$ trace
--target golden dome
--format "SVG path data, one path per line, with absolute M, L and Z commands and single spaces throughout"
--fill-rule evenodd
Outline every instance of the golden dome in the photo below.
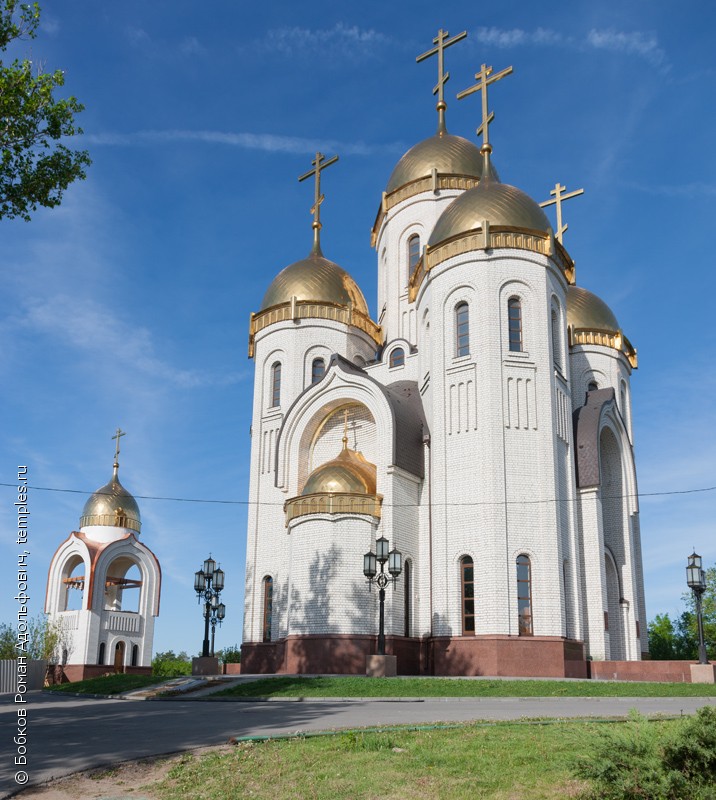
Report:
M 352 308 L 368 317 L 369 313 L 366 301 L 359 287 L 350 275 L 336 264 L 313 251 L 308 257 L 292 264 L 281 271 L 272 282 L 263 299 L 261 311 L 273 306 L 291 302 L 293 296 L 299 301 L 335 304 Z
M 622 331 L 614 314 L 600 298 L 582 287 L 571 285 L 567 287 L 566 303 L 567 307 L 567 323 L 570 330 L 570 342 L 574 345 L 599 345 L 612 348 L 623 353 L 633 368 L 637 368 L 638 362 L 636 349 Z
M 345 446 L 340 454 L 334 459 L 320 466 L 311 473 L 302 491 L 301 495 L 342 493 L 376 495 L 376 466 L 366 461 L 361 453 L 351 450 Z
M 85 504 L 80 520 L 80 528 L 91 526 L 107 526 L 127 528 L 139 532 L 141 528 L 140 513 L 136 500 L 121 484 L 118 477 L 118 465 L 115 461 L 112 478 L 109 482 L 92 494 Z
M 454 200 L 439 218 L 428 241 L 428 246 L 433 247 L 450 238 L 481 229 L 483 220 L 487 220 L 491 227 L 501 226 L 548 234 L 551 228 L 549 221 L 539 205 L 525 193 L 516 187 L 490 179 L 483 181 L 477 186 L 465 192 Z
M 572 285 L 567 287 L 566 303 L 567 309 L 567 325 L 577 329 L 583 329 L 616 333 L 621 329 L 615 316 L 608 306 L 596 295 L 579 286 Z
M 464 175 L 478 178 L 482 176 L 483 159 L 478 147 L 463 137 L 443 133 L 435 135 L 418 143 L 404 154 L 394 169 L 388 182 L 386 195 L 413 181 L 430 176 L 434 167 L 439 175 Z

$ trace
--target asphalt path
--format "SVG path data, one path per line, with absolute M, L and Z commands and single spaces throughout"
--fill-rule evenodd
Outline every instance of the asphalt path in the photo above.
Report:
M 33 691 L 27 695 L 27 787 L 76 772 L 133 759 L 228 743 L 231 737 L 276 735 L 321 730 L 401 724 L 422 724 L 484 720 L 514 720 L 523 718 L 624 717 L 632 707 L 647 715 L 670 715 L 691 714 L 703 705 L 716 705 L 716 697 L 688 698 L 434 698 L 407 700 L 344 700 L 336 699 L 260 702 L 140 701 L 65 697 Z M 19 768 L 14 763 L 17 708 L 11 695 L 0 696 L 0 797 L 7 797 L 20 788 L 13 777 Z

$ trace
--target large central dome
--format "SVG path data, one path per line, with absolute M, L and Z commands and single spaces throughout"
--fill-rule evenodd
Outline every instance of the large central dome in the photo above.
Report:
M 350 275 L 338 265 L 313 251 L 309 256 L 288 266 L 279 273 L 268 288 L 261 305 L 261 311 L 280 304 L 289 303 L 294 297 L 299 301 L 305 301 L 321 303 L 330 303 L 349 307 L 369 317 L 367 303 L 359 287 Z
M 469 176 L 479 179 L 482 175 L 483 160 L 478 147 L 465 138 L 445 133 L 440 133 L 418 143 L 405 153 L 394 169 L 385 191 L 388 194 L 413 181 L 430 176 L 434 168 L 439 175 L 456 175 Z

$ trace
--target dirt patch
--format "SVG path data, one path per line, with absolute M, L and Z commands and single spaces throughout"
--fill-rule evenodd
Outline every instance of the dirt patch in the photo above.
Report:
M 157 796 L 153 791 L 153 787 L 163 779 L 167 773 L 185 754 L 177 754 L 172 756 L 161 756 L 121 763 L 115 766 L 107 766 L 75 774 L 43 784 L 28 788 L 13 796 L 22 800 L 156 800 Z M 190 751 L 196 755 L 209 752 L 221 752 L 233 749 L 226 745 L 215 747 Z

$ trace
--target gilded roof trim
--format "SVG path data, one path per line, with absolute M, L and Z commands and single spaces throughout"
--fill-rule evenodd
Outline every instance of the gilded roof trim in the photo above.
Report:
M 381 518 L 381 507 L 383 498 L 380 494 L 368 495 L 361 493 L 337 493 L 326 492 L 298 496 L 285 501 L 284 508 L 286 516 L 286 527 L 294 519 L 301 516 L 324 513 L 329 514 L 344 514 L 348 513 L 369 515 L 377 518 Z
M 551 258 L 563 274 L 568 283 L 574 283 L 574 264 L 564 248 L 556 242 L 550 232 L 515 228 L 510 226 L 491 226 L 488 222 L 484 230 L 480 228 L 456 235 L 432 247 L 428 245 L 424 254 L 418 262 L 409 280 L 409 302 L 414 302 L 418 294 L 420 287 L 428 272 L 453 257 L 473 251 L 492 249 L 522 249 L 538 253 Z
M 383 339 L 382 327 L 373 322 L 370 317 L 355 309 L 334 303 L 299 300 L 272 306 L 260 312 L 251 315 L 249 330 L 249 358 L 253 358 L 255 338 L 257 333 L 271 325 L 282 322 L 303 319 L 318 319 L 331 320 L 355 327 L 367 334 L 378 346 L 382 345 Z

